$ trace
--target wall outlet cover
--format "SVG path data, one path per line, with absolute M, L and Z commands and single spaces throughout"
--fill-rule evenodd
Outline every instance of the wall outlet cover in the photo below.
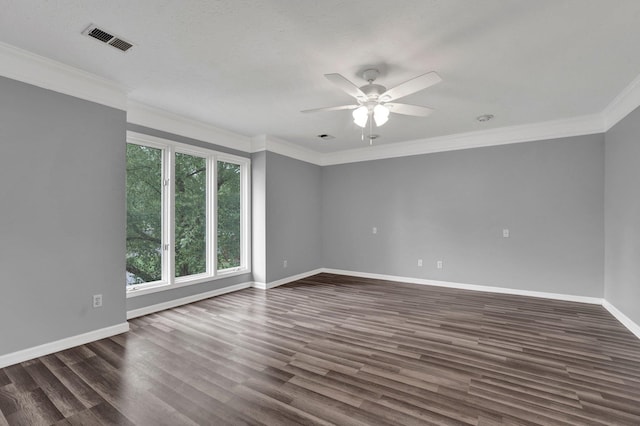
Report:
M 102 302 L 103 302 L 102 298 L 102 294 L 95 294 L 97 295 L 93 295 L 93 308 L 97 308 L 102 306 Z

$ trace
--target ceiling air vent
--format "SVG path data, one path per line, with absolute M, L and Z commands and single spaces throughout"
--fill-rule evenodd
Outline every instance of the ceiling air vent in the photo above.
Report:
M 329 134 L 320 134 L 316 136 L 319 138 L 325 140 L 335 139 L 335 137 Z
M 119 37 L 114 35 L 108 31 L 100 28 L 93 24 L 92 24 L 81 33 L 93 38 L 109 45 L 117 49 L 125 52 L 134 45 L 126 41 Z

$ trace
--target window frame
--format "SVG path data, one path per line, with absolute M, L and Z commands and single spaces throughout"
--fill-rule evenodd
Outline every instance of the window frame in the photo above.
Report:
M 228 276 L 244 268 L 243 259 L 250 259 L 251 250 L 250 243 L 251 239 L 242 238 L 243 235 L 249 235 L 251 227 L 250 222 L 251 218 L 250 205 L 250 160 L 242 163 L 237 162 L 239 157 L 226 154 L 221 154 L 215 158 L 215 163 L 213 171 L 217 183 L 217 161 L 240 165 L 240 216 L 241 220 L 240 227 L 240 232 L 241 236 L 240 243 L 240 251 L 241 263 L 239 267 L 233 267 L 221 270 L 217 270 L 217 245 L 213 255 L 218 274 Z M 216 241 L 218 232 L 217 223 L 217 184 L 213 187 L 216 206 L 216 213 L 214 217 L 213 229 L 216 235 Z
M 127 131 L 126 143 L 150 147 L 161 150 L 163 192 L 162 190 L 162 280 L 132 285 L 125 285 L 127 298 L 188 286 L 244 274 L 251 273 L 251 252 L 250 248 L 251 234 L 250 221 L 251 159 L 234 155 L 135 132 Z M 182 277 L 175 277 L 175 169 L 175 153 L 180 153 L 205 158 L 207 167 L 206 216 L 206 272 Z M 240 266 L 223 270 L 217 270 L 217 161 L 240 165 L 240 254 L 241 262 Z

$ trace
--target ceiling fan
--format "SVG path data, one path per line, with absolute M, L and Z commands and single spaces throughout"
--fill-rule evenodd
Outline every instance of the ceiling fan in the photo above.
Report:
M 356 125 L 364 128 L 368 121 L 371 127 L 371 121 L 375 121 L 376 126 L 380 127 L 388 121 L 390 112 L 400 114 L 414 116 L 425 117 L 435 111 L 431 108 L 409 104 L 390 102 L 428 88 L 442 81 L 441 77 L 435 72 L 430 72 L 416 77 L 390 89 L 386 89 L 383 85 L 373 83 L 379 75 L 378 69 L 366 69 L 361 76 L 369 83 L 360 88 L 338 73 L 325 74 L 326 78 L 348 94 L 356 99 L 357 104 L 312 109 L 301 111 L 306 113 L 341 110 L 353 110 L 353 118 Z

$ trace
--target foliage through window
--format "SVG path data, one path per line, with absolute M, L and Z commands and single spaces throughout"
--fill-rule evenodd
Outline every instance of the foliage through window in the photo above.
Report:
M 129 136 L 127 147 L 127 227 L 126 282 L 128 290 L 141 290 L 158 286 L 184 285 L 235 272 L 248 271 L 248 180 L 249 160 L 160 139 L 133 134 Z
M 202 273 L 206 272 L 206 180 L 207 174 L 206 159 L 186 154 L 176 153 L 175 158 L 175 276 L 179 277 Z
M 240 192 L 241 188 L 240 180 L 241 170 L 240 165 L 221 161 L 218 161 L 217 167 L 218 173 L 217 193 L 218 195 L 218 251 L 217 255 L 218 261 L 218 269 L 221 270 L 240 266 L 241 260 L 240 258 L 241 236 L 240 228 L 241 202 Z
M 131 285 L 162 280 L 162 274 L 162 150 L 138 145 L 127 144 L 127 170 L 126 181 L 127 215 L 126 244 L 127 248 L 126 269 L 127 284 Z

